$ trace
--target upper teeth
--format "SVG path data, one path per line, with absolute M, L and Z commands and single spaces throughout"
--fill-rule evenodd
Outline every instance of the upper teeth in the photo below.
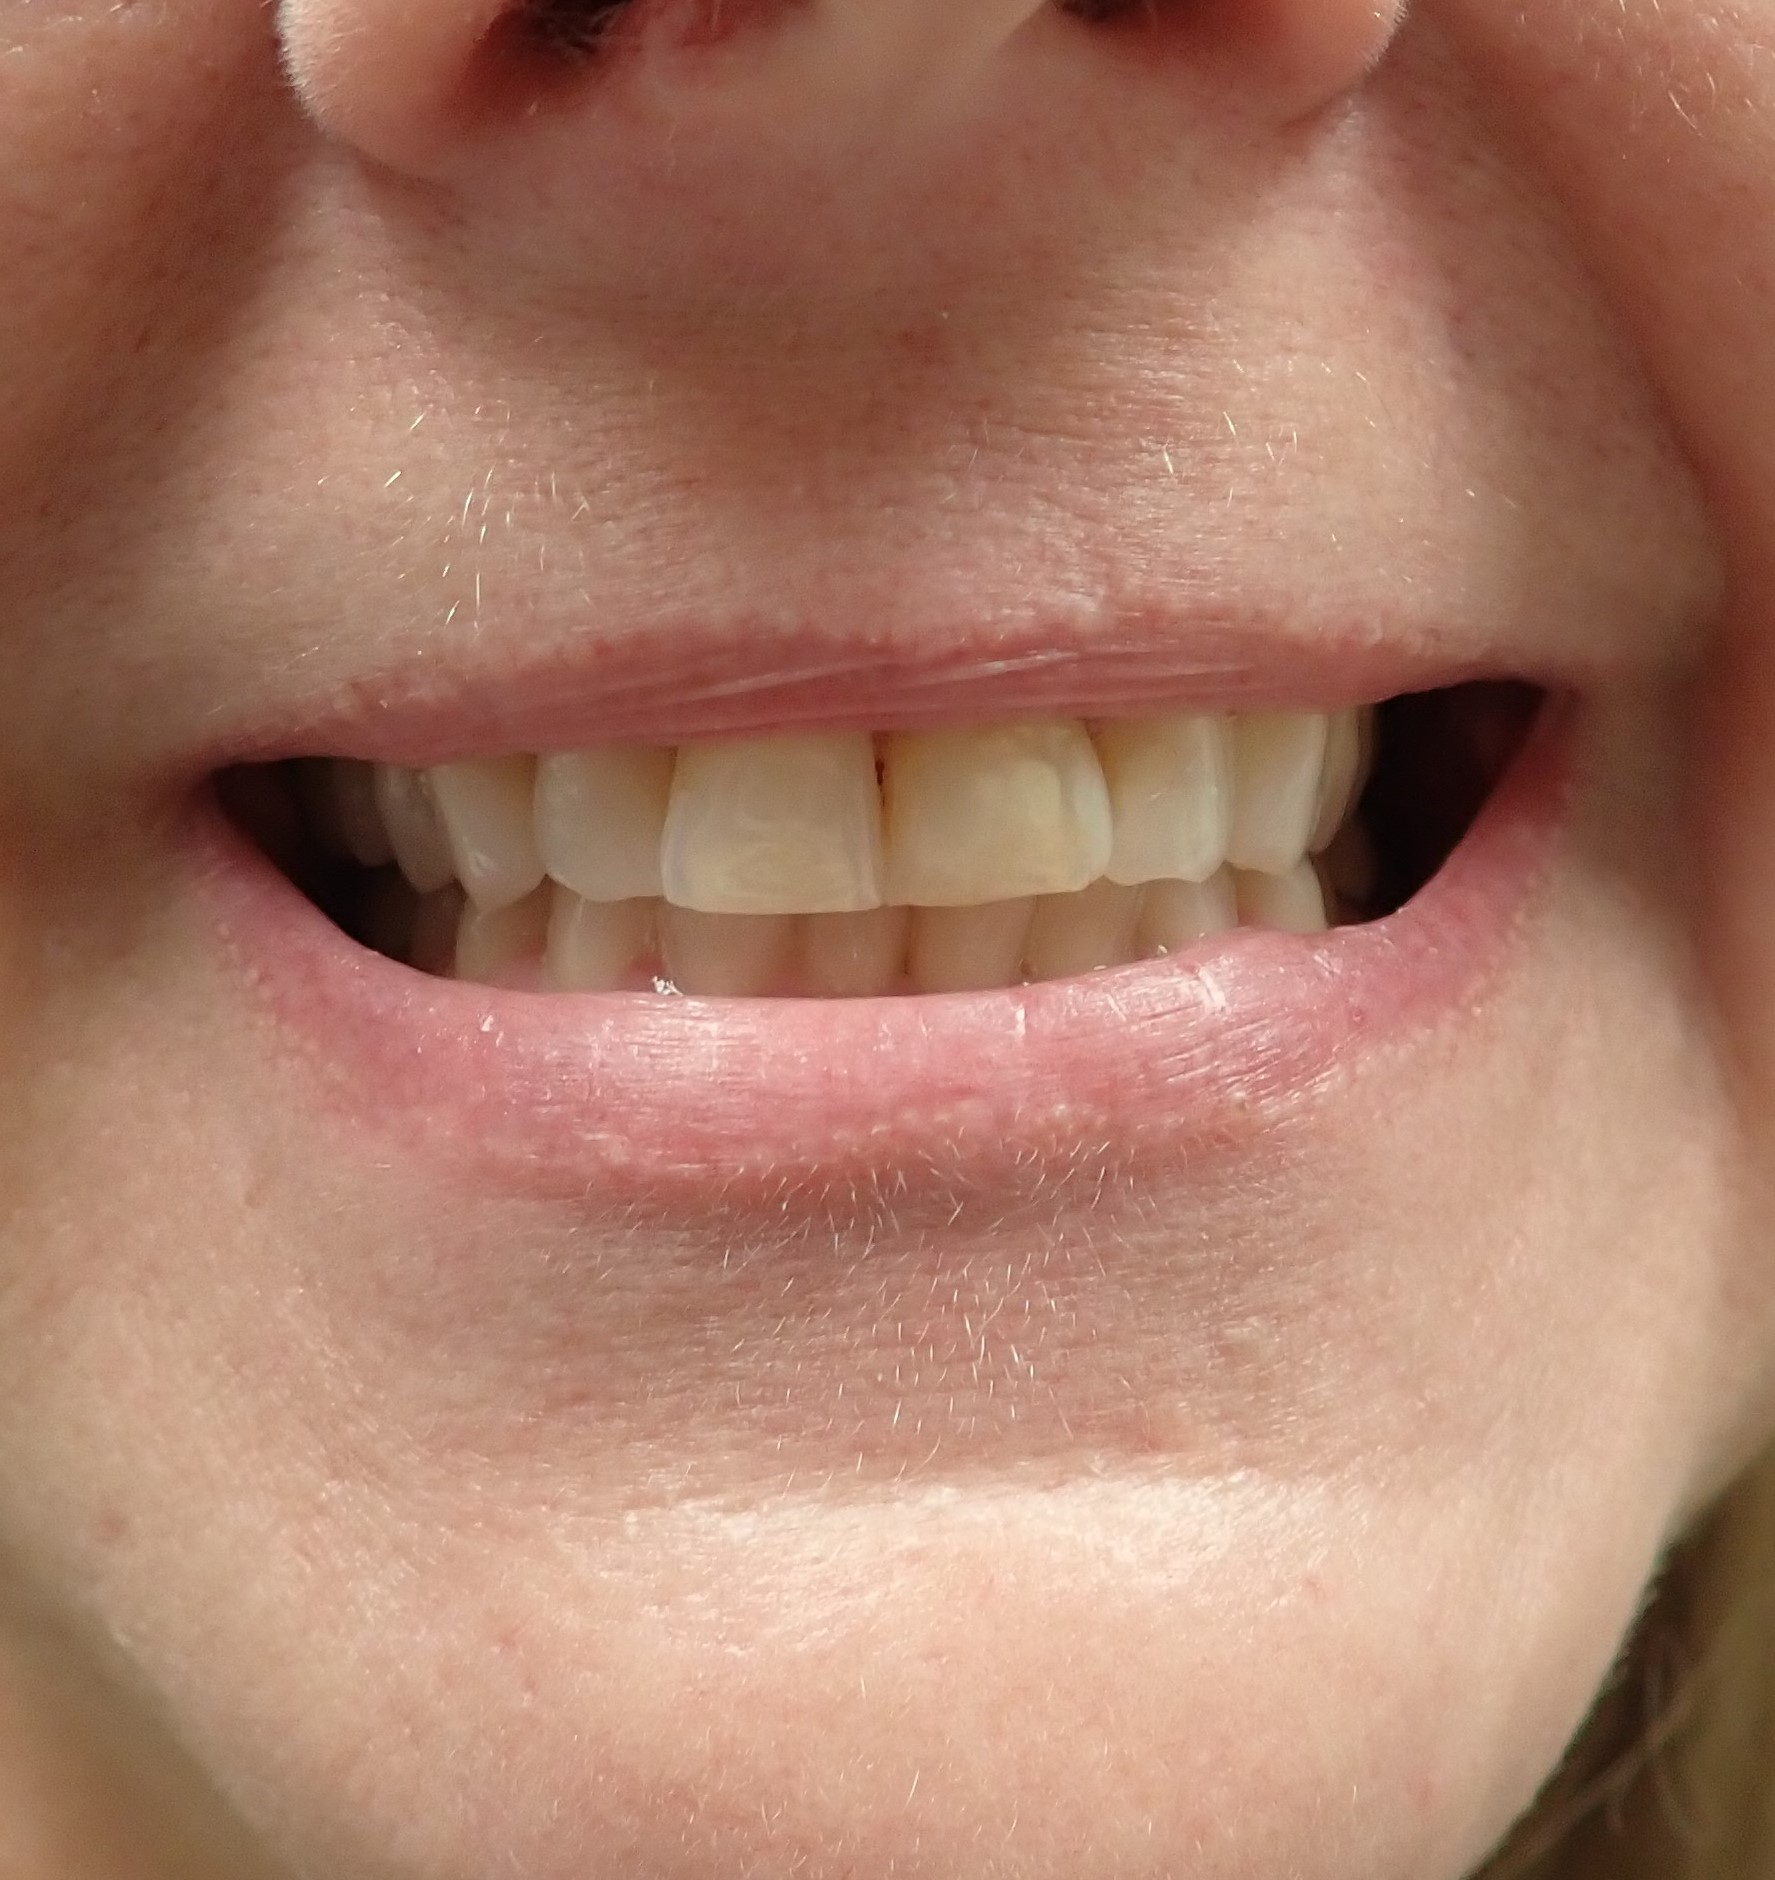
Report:
M 1235 870 L 1289 885 L 1238 887 L 1238 910 L 1259 924 L 1313 926 L 1316 885 L 1303 862 L 1333 841 L 1361 788 L 1367 713 L 1159 716 L 1087 726 L 1076 719 L 891 734 L 790 734 L 705 741 L 671 749 L 626 745 L 445 764 L 424 772 L 336 764 L 336 829 L 367 865 L 394 857 L 415 889 L 428 894 L 455 878 L 483 916 L 518 906 L 551 877 L 581 902 L 609 905 L 657 901 L 698 916 L 830 916 L 806 965 L 813 978 L 841 990 L 869 953 L 906 945 L 904 918 L 855 919 L 895 908 L 967 909 L 1070 896 L 1003 916 L 1004 942 L 967 920 L 967 945 L 948 955 L 962 981 L 1004 970 L 984 953 L 1011 949 L 1040 977 L 1136 944 L 1152 953 L 1234 918 Z M 566 908 L 549 951 L 632 949 L 631 939 Z M 1186 893 L 1137 893 L 1148 883 L 1196 884 Z M 918 935 L 948 930 L 921 916 Z M 680 923 L 687 948 L 702 930 Z

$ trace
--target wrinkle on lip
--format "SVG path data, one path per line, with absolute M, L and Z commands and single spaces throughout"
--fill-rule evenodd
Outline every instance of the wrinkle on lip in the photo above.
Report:
M 886 731 L 1050 715 L 1092 718 L 1159 709 L 1333 711 L 1506 672 L 1502 662 L 1451 649 L 1429 630 L 1384 640 L 1363 620 L 1334 624 L 1260 619 L 1229 610 L 1188 619 L 1157 615 L 1106 625 L 1098 620 L 987 631 L 976 628 L 868 639 L 762 623 L 711 631 L 653 632 L 495 656 L 466 649 L 436 662 L 404 659 L 281 713 L 276 723 L 235 728 L 207 752 L 208 768 L 294 756 L 356 757 L 418 767 L 496 752 L 570 750 L 607 739 L 670 744 L 693 738 L 801 729 Z M 1559 686 L 1575 676 L 1549 669 L 1528 676 Z

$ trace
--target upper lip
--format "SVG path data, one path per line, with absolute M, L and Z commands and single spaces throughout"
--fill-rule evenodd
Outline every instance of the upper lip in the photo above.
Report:
M 1480 677 L 1528 677 L 1559 689 L 1579 689 L 1578 676 L 1542 661 L 1477 651 L 1469 641 L 1427 630 L 1387 638 L 1359 621 L 1327 629 L 1228 611 L 1183 620 L 1160 615 L 1066 628 L 1050 624 L 897 637 L 774 628 L 589 633 L 541 644 L 455 643 L 438 658 L 401 657 L 282 705 L 275 715 L 229 727 L 209 757 L 211 767 L 294 756 L 345 756 L 418 766 L 495 753 L 570 749 L 606 739 L 670 743 L 692 737 L 764 733 L 789 727 L 880 730 L 1040 716 L 1110 716 L 1163 708 L 1212 710 L 1334 710 Z

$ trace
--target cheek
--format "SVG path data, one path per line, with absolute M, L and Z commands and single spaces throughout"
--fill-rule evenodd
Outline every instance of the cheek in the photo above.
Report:
M 1775 1165 L 1775 746 L 1775 427 L 1775 346 L 1768 312 L 1775 293 L 1775 9 L 1760 1 L 1631 9 L 1554 0 L 1529 12 L 1450 0 L 1442 16 L 1484 85 L 1510 104 L 1509 121 L 1558 191 L 1667 408 L 1720 531 L 1728 569 L 1728 596 L 1704 680 L 1689 795 L 1698 883 L 1692 902 L 1699 941 L 1765 1169 Z
M 79 506 L 80 486 L 103 451 L 126 452 L 139 479 L 144 450 L 163 451 L 175 442 L 142 420 L 144 412 L 169 408 L 153 389 L 176 385 L 204 353 L 217 293 L 237 290 L 243 231 L 264 226 L 267 126 L 283 111 L 270 36 L 256 7 L 236 0 L 176 0 L 164 7 L 23 8 L 21 32 L 1 19 L 0 98 L 0 249 L 8 258 L 0 316 L 0 512 L 48 521 Z

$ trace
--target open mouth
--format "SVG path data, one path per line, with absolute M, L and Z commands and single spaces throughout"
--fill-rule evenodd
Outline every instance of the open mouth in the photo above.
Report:
M 1380 920 L 1411 901 L 1455 851 L 1522 745 L 1546 695 L 1527 682 L 1482 680 L 1341 711 L 1058 718 L 936 730 L 783 734 L 487 757 L 414 770 L 341 758 L 304 758 L 230 768 L 217 780 L 223 806 L 291 882 L 357 943 L 425 973 L 525 991 L 825 999 L 981 991 L 1074 977 L 1180 954 L 1239 927 L 1305 934 Z

